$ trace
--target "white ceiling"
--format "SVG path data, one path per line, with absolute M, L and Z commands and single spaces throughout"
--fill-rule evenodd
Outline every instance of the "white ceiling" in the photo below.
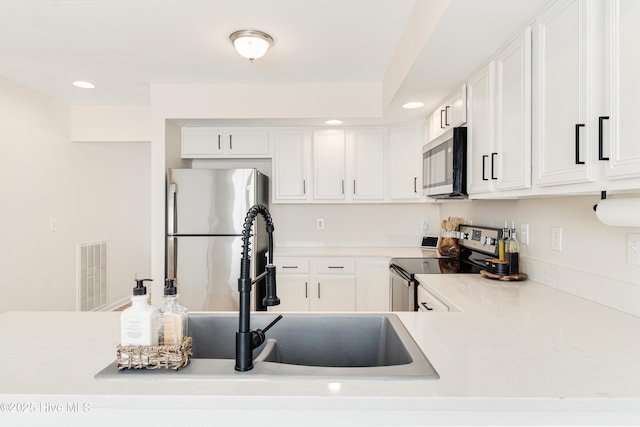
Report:
M 232 83 L 255 82 L 267 83 L 302 82 L 383 82 L 417 2 L 430 2 L 429 7 L 449 3 L 443 16 L 403 81 L 383 118 L 372 118 L 371 122 L 395 122 L 425 116 L 452 90 L 501 45 L 520 30 L 549 0 L 315 0 L 67 0 L 0 0 L 0 76 L 74 105 L 132 105 L 149 104 L 149 83 Z M 250 63 L 234 51 L 227 35 L 238 29 L 259 29 L 273 36 L 275 44 L 265 57 Z M 419 111 L 402 111 L 398 105 L 410 99 L 422 99 L 427 105 Z M 74 80 L 87 80 L 96 84 L 96 90 L 81 90 L 70 85 Z

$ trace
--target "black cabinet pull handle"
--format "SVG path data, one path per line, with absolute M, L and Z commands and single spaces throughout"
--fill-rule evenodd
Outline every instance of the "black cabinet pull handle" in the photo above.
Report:
M 491 154 L 491 179 L 496 180 L 497 180 L 497 177 L 494 176 L 494 167 L 495 155 L 496 157 L 498 153 L 495 152 Z
M 603 139 L 604 139 L 603 134 L 603 124 L 604 120 L 609 120 L 609 116 L 600 116 L 599 119 L 599 160 L 604 161 L 606 161 L 610 160 L 609 157 L 604 157 L 604 152 L 603 154 L 604 149 L 603 144 L 604 144 Z
M 414 193 L 417 193 L 417 177 L 414 177 Z
M 421 305 L 427 310 L 431 311 L 434 309 L 430 307 L 424 302 L 422 302 Z
M 483 181 L 487 181 L 489 180 L 485 177 L 486 171 L 485 161 L 488 157 L 488 155 L 483 155 L 482 158 L 482 179 Z
M 443 125 L 443 115 L 445 114 L 445 110 L 440 110 L 441 113 L 440 120 L 441 123 L 440 124 L 441 129 L 445 129 L 445 125 Z
M 445 109 L 445 126 L 450 126 L 449 120 L 448 113 L 450 106 L 446 106 Z
M 230 150 L 234 149 L 233 148 L 232 141 L 232 135 L 230 135 L 229 138 L 230 146 Z
M 218 150 L 222 149 L 221 148 L 221 135 L 218 135 Z
M 576 165 L 585 164 L 585 162 L 584 161 L 580 161 L 580 129 L 581 127 L 585 127 L 585 124 L 576 124 L 575 127 L 575 163 Z

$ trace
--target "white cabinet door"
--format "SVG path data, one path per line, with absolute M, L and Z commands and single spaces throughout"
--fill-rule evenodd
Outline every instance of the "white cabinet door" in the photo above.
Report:
M 593 181 L 594 133 L 592 106 L 593 89 L 590 84 L 592 78 L 593 30 L 589 20 L 592 4 L 592 0 L 564 0 L 558 2 L 536 21 L 537 35 L 538 109 L 538 139 L 537 184 L 542 186 L 577 183 Z
M 269 146 L 268 131 L 263 129 L 248 129 L 246 130 L 241 130 L 225 131 L 224 137 L 225 141 L 225 149 L 228 149 L 228 155 L 233 156 L 260 155 L 269 155 Z
M 358 312 L 385 312 L 390 311 L 390 299 L 389 258 L 365 258 L 357 261 L 356 292 L 356 308 Z
M 280 312 L 285 312 L 300 311 L 304 312 L 309 311 L 309 296 L 308 292 L 309 280 L 309 275 L 305 274 L 281 274 L 277 276 L 277 294 L 280 299 L 280 305 L 269 307 L 269 311 Z
M 637 140 L 636 122 L 640 114 L 637 96 L 640 92 L 640 79 L 637 74 L 640 69 L 640 51 L 637 44 L 640 39 L 640 2 L 636 0 L 608 0 L 607 7 L 609 19 L 608 26 L 607 52 L 608 78 L 606 89 L 608 95 L 607 104 L 610 114 L 600 119 L 604 141 L 600 140 L 599 156 L 605 163 L 605 177 L 609 179 L 627 178 L 640 176 L 640 144 Z
M 181 129 L 181 154 L 182 158 L 204 158 L 214 156 L 219 156 L 223 154 L 223 131 L 219 129 L 207 127 L 185 127 Z
M 531 141 L 532 137 L 531 120 L 531 29 L 527 28 L 522 36 L 513 41 L 496 55 L 496 120 L 495 151 L 497 155 L 497 172 L 498 180 L 495 187 L 498 190 L 507 190 L 531 188 Z
M 323 275 L 319 274 L 314 282 L 311 286 L 309 292 L 313 294 L 310 303 L 310 307 L 311 311 L 348 311 L 352 312 L 356 310 L 356 280 L 354 275 Z
M 319 200 L 345 200 L 345 175 L 346 153 L 346 143 L 344 130 L 320 130 L 314 132 L 313 138 L 314 192 L 314 199 Z
M 310 153 L 311 132 L 303 130 L 280 130 L 275 132 L 273 167 L 273 202 L 275 203 L 283 201 L 290 202 L 294 201 L 305 202 L 310 199 L 309 183 L 308 176 Z
M 467 122 L 466 84 L 463 84 L 449 99 L 445 108 L 445 125 L 450 128 L 453 127 L 458 127 L 463 125 Z
M 444 133 L 446 130 L 464 125 L 467 119 L 467 106 L 466 85 L 464 84 L 459 88 L 455 90 L 445 101 L 445 102 L 432 113 L 429 119 L 430 125 L 430 131 L 427 140 L 431 141 Z
M 493 189 L 493 182 L 498 179 L 497 174 L 497 153 L 492 152 L 494 132 L 493 114 L 494 110 L 494 75 L 495 61 L 491 61 L 468 79 L 467 86 L 467 167 L 468 176 L 467 186 L 469 194 L 488 192 Z
M 270 155 L 269 146 L 269 132 L 265 129 L 227 129 L 207 127 L 183 127 L 181 130 L 181 152 L 182 158 L 213 158 L 254 157 L 267 157 Z
M 379 128 L 371 129 L 358 129 L 350 132 L 350 137 L 351 176 L 349 190 L 351 200 L 366 201 L 380 201 L 384 199 L 384 187 L 385 147 L 384 130 Z
M 424 121 L 419 121 L 390 127 L 389 132 L 388 157 L 388 178 L 389 198 L 393 201 L 421 201 L 422 171 L 422 146 L 424 142 Z
M 429 141 L 434 139 L 441 135 L 446 131 L 447 127 L 445 123 L 447 109 L 447 105 L 443 104 L 435 110 L 431 116 L 431 128 L 432 132 L 430 136 Z

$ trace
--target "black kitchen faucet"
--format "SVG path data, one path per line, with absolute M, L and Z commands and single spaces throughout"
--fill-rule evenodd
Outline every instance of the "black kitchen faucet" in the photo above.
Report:
M 274 226 L 268 209 L 262 205 L 254 205 L 248 211 L 245 220 L 242 233 L 243 247 L 240 276 L 238 280 L 238 290 L 240 295 L 239 308 L 239 328 L 236 334 L 236 354 L 235 371 L 247 371 L 253 369 L 253 350 L 261 345 L 265 339 L 265 332 L 281 319 L 281 314 L 264 329 L 250 330 L 250 314 L 251 286 L 266 276 L 266 295 L 262 302 L 266 306 L 280 305 L 280 300 L 276 294 L 276 269 L 273 263 L 273 236 Z M 249 255 L 251 232 L 254 220 L 259 213 L 264 218 L 268 235 L 268 262 L 264 272 L 252 280 L 250 270 L 251 260 Z

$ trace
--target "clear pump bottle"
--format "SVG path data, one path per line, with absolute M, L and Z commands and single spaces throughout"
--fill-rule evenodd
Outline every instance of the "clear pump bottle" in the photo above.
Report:
M 175 279 L 166 279 L 163 298 L 163 304 L 160 310 L 160 319 L 158 323 L 158 333 L 160 345 L 181 345 L 183 341 L 184 337 L 188 336 L 187 313 L 187 309 L 178 304 L 179 297 L 175 283 Z

